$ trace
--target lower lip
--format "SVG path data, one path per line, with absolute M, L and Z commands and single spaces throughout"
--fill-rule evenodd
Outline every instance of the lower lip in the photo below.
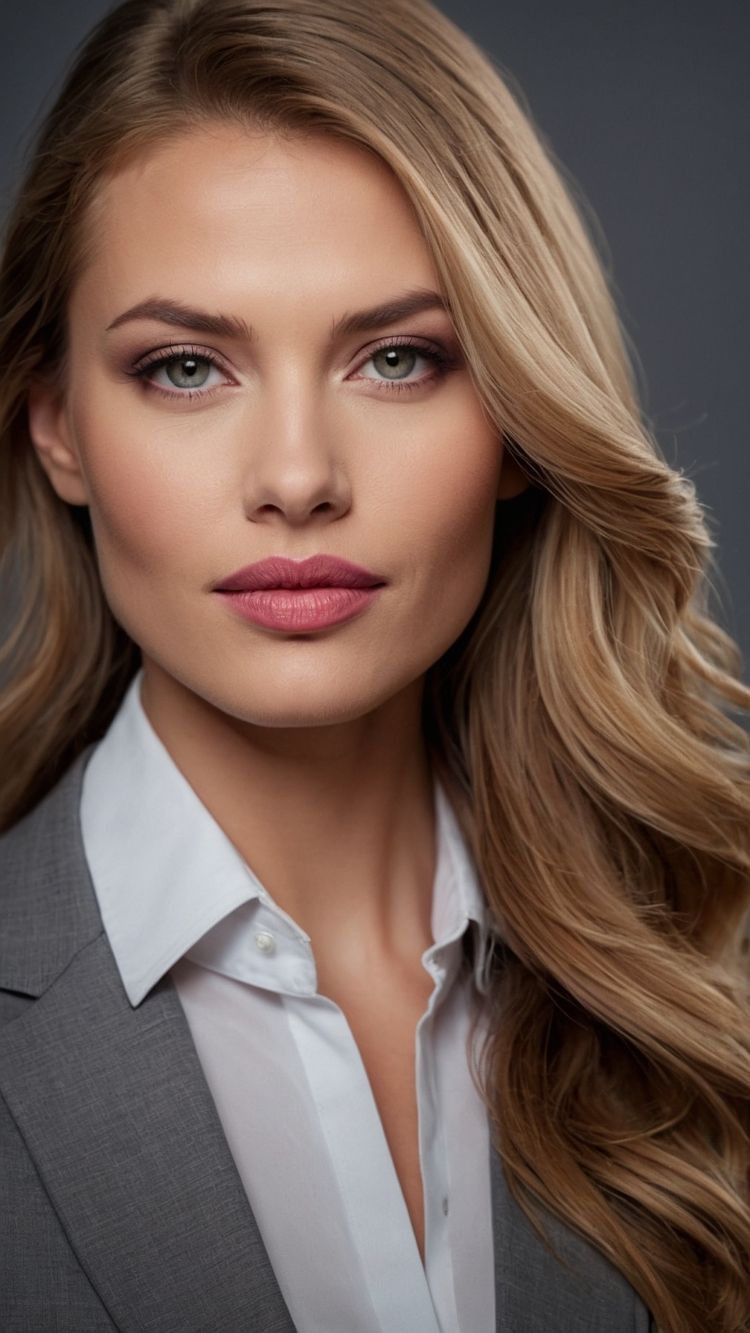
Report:
M 373 601 L 381 591 L 381 587 L 353 588 L 336 586 L 307 589 L 290 589 L 276 588 L 242 592 L 219 591 L 218 595 L 242 618 L 261 627 L 292 634 L 310 633 L 344 623 L 361 614 Z

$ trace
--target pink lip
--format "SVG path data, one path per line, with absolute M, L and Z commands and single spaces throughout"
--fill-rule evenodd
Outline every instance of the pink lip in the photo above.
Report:
M 345 560 L 327 554 L 318 554 L 299 561 L 276 555 L 242 568 L 219 583 L 214 589 L 242 618 L 262 627 L 290 633 L 308 633 L 346 622 L 362 612 L 377 596 L 385 582 L 382 578 Z

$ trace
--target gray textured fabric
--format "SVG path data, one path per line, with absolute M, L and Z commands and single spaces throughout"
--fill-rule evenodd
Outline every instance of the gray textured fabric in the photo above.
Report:
M 510 1193 L 498 1155 L 493 1152 L 491 1165 L 496 1275 L 496 1330 L 514 1333 L 611 1333 L 627 1330 L 631 1333 L 650 1333 L 649 1313 L 624 1278 L 601 1254 L 549 1214 L 543 1218 L 547 1244 L 531 1226 Z
M 111 1333 L 115 1327 L 80 1263 L 61 1226 L 29 1154 L 4 1102 L 0 1099 L 0 1327 L 4 1333 L 73 1333 Z
M 85 859 L 79 824 L 80 793 L 86 755 L 73 766 L 59 786 L 28 816 L 0 839 L 0 988 L 39 997 L 59 975 L 77 951 L 101 933 L 102 926 Z
M 82 770 L 80 762 L 47 801 L 0 842 L 0 1182 L 0 1327 L 4 1333 L 260 1333 L 295 1333 L 229 1151 L 176 994 L 168 982 L 156 987 L 136 1010 L 130 1007 L 102 928 L 82 849 L 78 811 Z M 602 1257 L 552 1219 L 549 1233 L 560 1259 L 536 1235 L 511 1198 L 497 1156 L 492 1161 L 497 1291 L 497 1333 L 648 1333 L 648 1316 L 629 1285 Z

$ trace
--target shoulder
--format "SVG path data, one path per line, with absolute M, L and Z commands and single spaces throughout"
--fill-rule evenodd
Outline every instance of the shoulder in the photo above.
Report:
M 80 950 L 103 931 L 83 848 L 80 825 L 80 802 L 81 784 L 87 756 L 81 756 L 50 794 L 28 815 L 0 838 L 0 992 L 7 992 L 0 1005 L 0 1023 L 8 1020 L 23 1007 L 22 997 L 39 997 L 52 983 Z
M 648 1310 L 621 1272 L 589 1242 L 540 1205 L 533 1210 L 538 1224 L 534 1225 L 511 1193 L 498 1151 L 494 1148 L 491 1155 L 491 1173 L 498 1329 L 553 1330 L 576 1333 L 655 1333 Z

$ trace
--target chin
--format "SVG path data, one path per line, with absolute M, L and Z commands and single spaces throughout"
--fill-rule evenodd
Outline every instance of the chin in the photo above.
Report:
M 364 688 L 362 679 L 351 682 L 349 688 L 339 679 L 329 676 L 323 680 L 284 681 L 264 671 L 260 685 L 257 675 L 252 681 L 240 679 L 225 688 L 217 689 L 186 681 L 191 689 L 221 711 L 251 726 L 292 729 L 331 726 L 348 723 L 370 714 L 400 692 L 406 682 L 382 681 L 379 688 Z
M 340 706 L 332 702 L 327 706 L 323 704 L 316 706 L 312 703 L 303 707 L 280 703 L 277 708 L 269 707 L 266 712 L 255 709 L 247 711 L 242 719 L 250 725 L 280 730 L 303 730 L 328 726 L 333 727 L 353 722 L 373 711 L 373 707 L 352 705 L 350 709 L 342 710 Z

